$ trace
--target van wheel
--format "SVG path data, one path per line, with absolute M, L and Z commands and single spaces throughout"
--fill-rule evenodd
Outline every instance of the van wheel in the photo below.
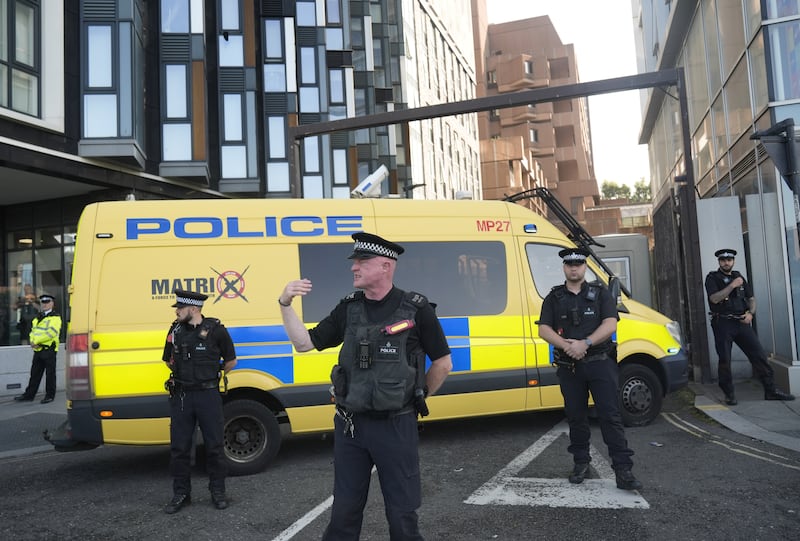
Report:
M 281 440 L 280 431 L 276 417 L 270 409 L 261 403 L 251 400 L 234 400 L 224 405 L 224 448 L 228 466 L 229 474 L 234 476 L 254 474 L 263 471 L 269 462 L 275 458 L 280 447 Z
M 661 411 L 663 396 L 661 383 L 654 373 L 646 367 L 638 364 L 627 364 L 620 367 L 620 404 L 623 423 L 627 426 L 643 426 L 650 423 Z

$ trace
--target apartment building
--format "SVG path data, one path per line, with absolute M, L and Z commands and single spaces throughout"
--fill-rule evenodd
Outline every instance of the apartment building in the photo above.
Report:
M 52 293 L 64 310 L 78 217 L 84 205 L 97 200 L 164 198 L 280 197 L 345 198 L 359 181 L 384 164 L 391 172 L 382 192 L 413 198 L 453 198 L 457 194 L 481 197 L 478 129 L 475 114 L 307 138 L 300 142 L 297 174 L 290 178 L 288 127 L 476 97 L 470 12 L 455 0 L 83 0 L 0 1 L 0 188 L 0 345 L 19 344 L 17 300 L 28 290 Z
M 548 187 L 579 222 L 585 222 L 585 210 L 598 204 L 599 192 L 594 172 L 589 126 L 588 101 L 582 98 L 527 105 L 491 111 L 479 114 L 484 199 L 493 199 L 535 187 Z M 498 24 L 487 24 L 483 0 L 473 0 L 476 70 L 484 76 L 478 85 L 478 97 L 580 82 L 573 44 L 563 44 L 548 15 Z

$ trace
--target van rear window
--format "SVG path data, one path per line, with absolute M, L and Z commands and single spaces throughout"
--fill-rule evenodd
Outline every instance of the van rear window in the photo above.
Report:
M 436 311 L 438 316 L 492 315 L 502 313 L 505 309 L 507 297 L 507 272 L 505 247 L 502 242 L 402 242 L 406 251 L 399 259 L 394 281 L 396 286 L 407 291 L 412 290 L 424 295 L 437 306 Z M 299 248 L 301 276 L 311 279 L 314 287 L 312 294 L 303 299 L 303 320 L 308 323 L 318 322 L 330 312 L 340 299 L 353 290 L 350 263 L 346 258 L 353 245 L 349 244 L 301 244 Z

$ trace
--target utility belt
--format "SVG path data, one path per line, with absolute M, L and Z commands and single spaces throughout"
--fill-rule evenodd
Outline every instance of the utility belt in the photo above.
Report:
M 343 433 L 351 438 L 355 438 L 356 422 L 360 418 L 364 418 L 381 420 L 388 419 L 408 414 L 415 413 L 415 419 L 417 411 L 414 406 L 407 406 L 398 410 L 390 411 L 368 411 L 355 413 L 349 412 L 342 407 L 338 405 L 335 408 L 335 414 L 341 419 L 344 424 L 344 428 Z
M 34 351 L 39 352 L 44 351 L 55 350 L 56 348 L 56 344 L 55 342 L 48 345 L 40 345 L 36 347 L 38 348 L 34 348 Z
M 583 359 L 577 360 L 570 357 L 562 350 L 556 349 L 553 350 L 553 363 L 557 366 L 564 366 L 569 368 L 573 368 L 575 364 L 583 362 L 591 362 L 603 360 L 609 357 L 609 350 L 602 348 L 590 348 Z
M 220 386 L 218 381 L 207 381 L 207 382 L 187 384 L 176 382 L 175 385 L 175 391 L 192 391 L 203 390 L 216 389 Z
M 743 319 L 745 314 L 738 314 L 740 315 L 732 314 L 722 314 L 713 312 L 709 312 L 712 321 L 719 319 L 734 320 L 739 321 Z
M 416 411 L 412 405 L 397 410 L 389 411 L 369 411 L 354 413 L 351 415 L 355 418 L 361 416 L 373 419 L 387 419 L 411 413 Z

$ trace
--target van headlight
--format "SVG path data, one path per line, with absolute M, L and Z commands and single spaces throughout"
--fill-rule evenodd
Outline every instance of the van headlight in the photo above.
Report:
M 671 321 L 665 325 L 667 330 L 673 339 L 682 347 L 681 331 L 680 324 L 675 321 Z

